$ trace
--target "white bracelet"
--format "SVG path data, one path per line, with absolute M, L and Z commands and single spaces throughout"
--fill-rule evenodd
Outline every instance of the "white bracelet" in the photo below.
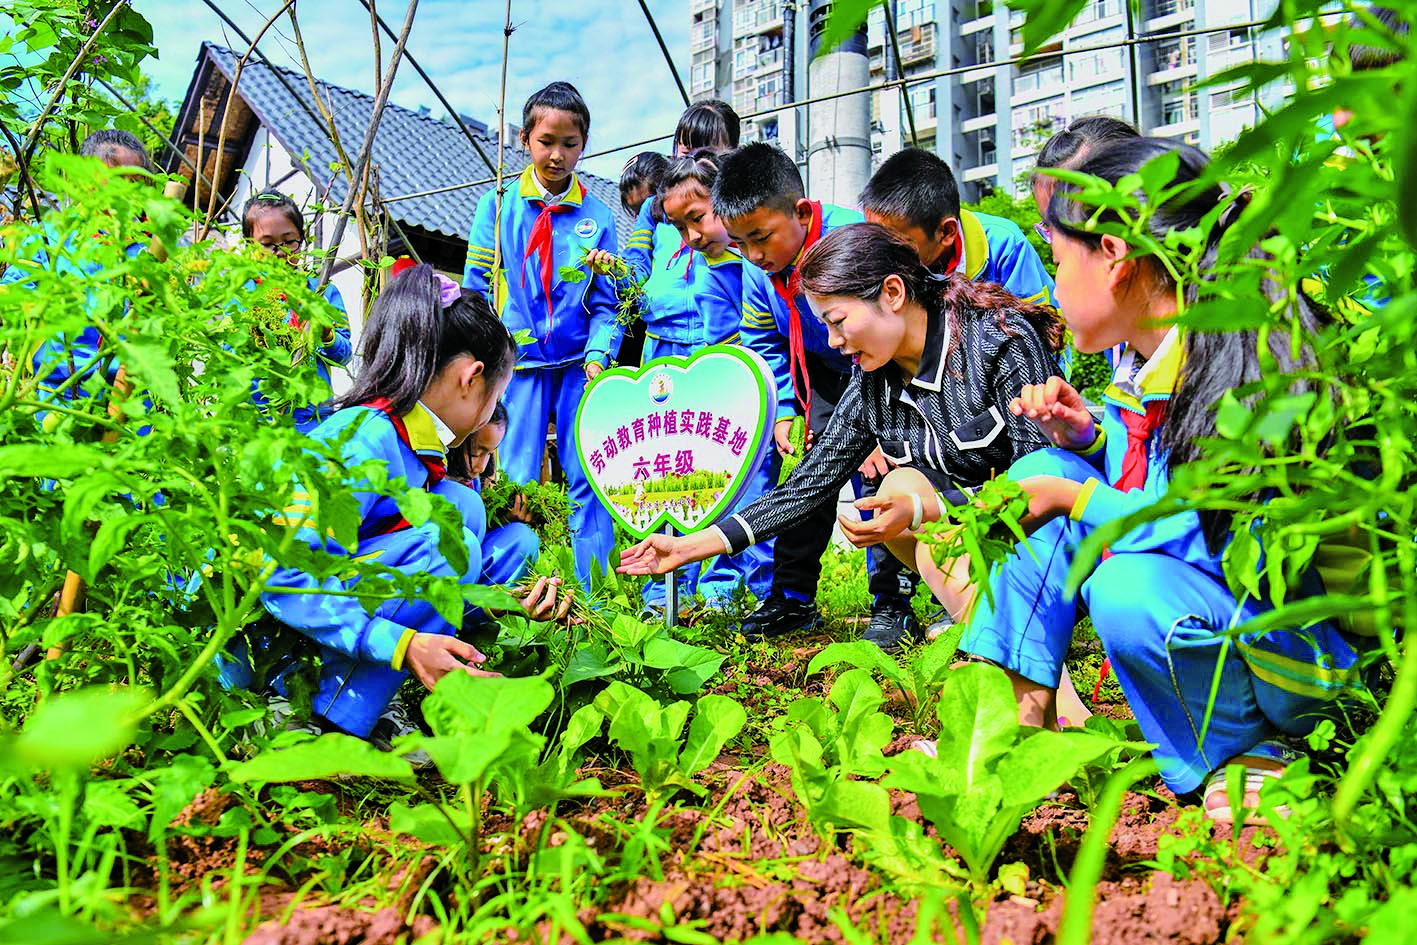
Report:
M 924 513 L 923 503 L 921 497 L 917 494 L 912 494 L 910 497 L 912 501 L 913 509 L 913 516 L 909 527 L 911 531 L 917 530 L 921 526 Z

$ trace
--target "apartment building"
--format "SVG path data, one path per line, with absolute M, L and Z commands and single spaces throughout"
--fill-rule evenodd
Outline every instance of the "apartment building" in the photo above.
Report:
M 1238 83 L 1200 90 L 1196 86 L 1232 66 L 1260 58 L 1282 58 L 1282 37 L 1261 32 L 1254 26 L 1271 12 L 1276 0 L 1143 0 L 1141 16 L 1132 15 L 1125 0 L 1093 0 L 1066 31 L 1026 61 L 1021 61 L 1023 16 L 989 0 L 896 0 L 873 10 L 867 24 L 872 83 L 895 77 L 927 76 L 906 89 L 872 93 L 871 141 L 877 160 L 913 142 L 942 154 L 959 171 L 965 196 L 972 199 L 995 188 L 1015 192 L 1046 139 L 1077 116 L 1106 113 L 1134 122 L 1147 134 L 1179 138 L 1209 150 L 1231 139 L 1258 120 L 1261 107 L 1276 107 L 1283 88 L 1258 97 L 1238 91 Z M 691 0 L 691 97 L 727 99 L 744 115 L 810 96 L 807 84 L 805 0 Z M 784 109 L 751 123 L 745 136 L 775 139 L 785 147 L 808 140 L 804 114 Z

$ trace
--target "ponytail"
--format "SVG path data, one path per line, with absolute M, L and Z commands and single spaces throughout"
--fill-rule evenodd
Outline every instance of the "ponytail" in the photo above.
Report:
M 415 265 L 397 275 L 374 302 L 361 341 L 362 367 L 352 389 L 335 402 L 342 408 L 386 398 L 396 416 L 411 411 L 435 376 L 454 359 L 465 354 L 483 363 L 485 382 L 496 383 L 515 363 L 515 344 L 505 325 L 496 316 L 483 295 L 456 288 L 427 265 Z M 445 303 L 445 282 L 451 299 Z

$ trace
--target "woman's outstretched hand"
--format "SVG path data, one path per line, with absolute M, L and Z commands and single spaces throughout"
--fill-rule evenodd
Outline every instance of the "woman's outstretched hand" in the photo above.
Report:
M 617 572 L 637 575 L 664 574 L 687 563 L 691 560 L 684 552 L 685 538 L 659 534 L 653 534 L 622 553 Z
M 1025 416 L 1032 420 L 1055 446 L 1075 451 L 1087 449 L 1096 439 L 1095 423 L 1080 394 L 1067 382 L 1055 375 L 1042 384 L 1025 385 L 1008 407 L 1014 416 Z

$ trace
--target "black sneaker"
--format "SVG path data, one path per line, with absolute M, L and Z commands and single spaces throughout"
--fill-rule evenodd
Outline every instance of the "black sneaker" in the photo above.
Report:
M 878 601 L 874 608 L 871 620 L 863 636 L 863 640 L 873 643 L 885 652 L 893 654 L 899 651 L 906 640 L 920 640 L 921 629 L 908 601 L 886 600 Z
M 822 620 L 820 613 L 814 602 L 792 598 L 773 592 L 757 610 L 752 613 L 743 624 L 742 633 L 747 639 L 767 639 L 795 632 L 815 630 L 821 626 Z

